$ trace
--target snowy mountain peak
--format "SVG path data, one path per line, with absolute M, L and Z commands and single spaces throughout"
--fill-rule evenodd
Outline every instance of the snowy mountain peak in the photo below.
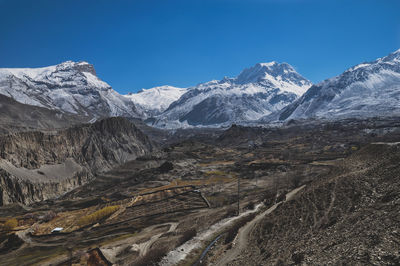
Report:
M 174 102 L 161 114 L 154 119 L 154 125 L 161 127 L 203 126 L 215 126 L 228 125 L 232 123 L 238 123 L 242 121 L 256 120 L 263 116 L 271 113 L 280 110 L 295 100 L 307 90 L 313 84 L 299 74 L 289 65 L 285 63 L 269 62 L 271 63 L 260 63 L 244 70 L 235 78 L 230 78 L 224 77 L 221 81 L 213 80 L 190 88 L 178 100 Z
M 246 69 L 241 72 L 235 81 L 236 84 L 261 83 L 270 87 L 274 87 L 286 91 L 294 93 L 300 96 L 312 85 L 311 82 L 306 79 L 296 72 L 294 68 L 290 65 L 286 63 L 278 63 L 273 61 L 268 63 L 259 63 L 252 67 Z
M 81 72 L 86 72 L 96 76 L 95 68 L 90 64 L 84 61 L 76 62 L 71 61 L 67 61 L 56 65 L 44 67 L 36 68 L 4 68 L 0 69 L 0 75 L 5 76 L 14 76 L 20 78 L 24 77 L 33 79 L 50 78 L 56 72 L 66 72 L 70 71 Z
M 400 61 L 400 49 L 392 53 L 387 56 L 380 59 L 380 60 L 384 62 L 388 62 L 392 61 L 392 63 L 399 63 Z
M 278 64 L 274 61 L 273 62 L 267 63 L 258 63 L 255 65 L 249 68 L 244 69 L 238 76 L 235 81 L 239 84 L 252 83 L 260 82 L 266 78 L 266 74 L 271 74 Z
M 400 56 L 400 49 L 399 49 L 395 51 L 394 50 L 393 54 L 399 54 Z
M 303 96 L 274 116 L 279 116 L 279 120 L 296 119 L 301 118 L 320 117 L 329 119 L 359 117 L 370 117 L 377 116 L 394 115 L 400 111 L 399 105 L 400 89 L 400 49 L 395 52 L 371 62 L 363 63 L 355 66 L 347 70 L 340 75 L 326 80 L 318 84 L 312 86 Z
M 108 84 L 97 77 L 94 66 L 84 61 L 77 62 L 67 61 L 57 65 L 39 68 L 8 68 L 0 69 L 0 94 L 11 97 L 17 101 L 22 103 L 59 110 L 64 112 L 94 117 L 119 116 L 138 116 L 133 103 L 113 90 Z
M 96 76 L 96 72 L 93 65 L 85 61 L 73 62 L 75 61 L 67 61 L 65 62 L 64 62 L 55 66 L 56 70 L 59 71 L 71 71 L 86 72 Z

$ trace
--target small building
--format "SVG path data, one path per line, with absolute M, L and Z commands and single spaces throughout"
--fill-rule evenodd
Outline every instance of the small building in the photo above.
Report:
M 54 234 L 55 233 L 59 233 L 64 229 L 61 227 L 57 227 L 55 228 L 50 232 Z

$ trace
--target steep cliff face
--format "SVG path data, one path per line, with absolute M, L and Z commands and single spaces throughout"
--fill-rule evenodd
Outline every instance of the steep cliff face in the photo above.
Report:
M 108 170 L 117 165 L 140 156 L 148 154 L 155 150 L 154 144 L 134 124 L 123 118 L 108 118 L 95 123 L 78 126 L 55 132 L 22 132 L 0 137 L 0 205 L 16 202 L 27 204 L 37 201 L 55 197 L 87 182 L 96 173 Z
M 91 173 L 86 170 L 76 173 L 72 177 L 62 180 L 57 180 L 45 182 L 36 182 L 29 180 L 19 178 L 0 168 L 0 206 L 6 205 L 12 203 L 30 204 L 39 201 L 55 198 L 71 190 L 88 182 L 93 176 Z

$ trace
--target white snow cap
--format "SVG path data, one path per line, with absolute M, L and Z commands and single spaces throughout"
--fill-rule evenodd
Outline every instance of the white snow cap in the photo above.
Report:
M 94 66 L 85 61 L 76 62 L 72 61 L 67 61 L 56 65 L 38 68 L 8 68 L 0 69 L 0 94 L 11 97 L 17 101 L 22 103 L 59 110 L 63 112 L 86 115 L 95 117 L 112 116 L 138 116 L 135 110 L 133 103 L 112 89 L 111 86 L 97 77 Z
M 235 83 L 240 84 L 256 83 L 260 83 L 269 84 L 273 88 L 277 88 L 283 91 L 294 93 L 300 97 L 312 84 L 309 80 L 306 79 L 296 72 L 294 68 L 290 65 L 286 63 L 279 63 L 275 61 L 265 63 L 259 63 L 253 66 L 244 70 L 239 74 L 235 80 Z

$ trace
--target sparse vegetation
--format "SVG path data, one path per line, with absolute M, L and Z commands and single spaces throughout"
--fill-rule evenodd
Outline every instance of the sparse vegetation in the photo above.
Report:
M 212 170 L 214 171 L 210 171 L 206 172 L 206 175 L 211 176 L 226 176 L 227 174 L 226 172 L 218 170 Z
M 224 252 L 240 254 L 234 259 L 242 265 L 274 264 L 280 257 L 283 264 L 303 263 L 318 259 L 320 255 L 329 254 L 343 244 L 330 240 L 329 236 L 343 224 L 350 226 L 356 221 L 368 229 L 380 228 L 378 223 L 389 223 L 369 209 L 367 215 L 359 213 L 362 197 L 374 200 L 376 210 L 383 206 L 390 211 L 391 222 L 396 220 L 394 208 L 398 195 L 395 185 L 398 170 L 396 157 L 380 168 L 372 168 L 360 174 L 360 178 L 366 175 L 369 179 L 344 178 L 351 183 L 338 184 L 329 180 L 335 176 L 376 166 L 374 162 L 363 163 L 366 155 L 376 154 L 376 149 L 389 149 L 393 152 L 398 151 L 398 146 L 379 145 L 367 153 L 363 144 L 353 153 L 353 157 L 343 160 L 343 151 L 351 153 L 351 146 L 344 137 L 339 141 L 347 144 L 342 147 L 334 143 L 325 143 L 329 136 L 316 140 L 313 133 L 300 139 L 285 137 L 284 132 L 275 137 L 273 131 L 265 141 L 265 145 L 257 147 L 257 152 L 249 154 L 247 148 L 227 153 L 225 149 L 216 149 L 218 153 L 207 145 L 199 144 L 170 149 L 163 159 L 147 167 L 143 160 L 133 161 L 122 169 L 116 169 L 109 175 L 100 176 L 96 181 L 75 191 L 67 197 L 33 205 L 27 215 L 25 210 L 11 209 L 4 217 L 17 217 L 21 229 L 31 225 L 33 246 L 39 244 L 36 251 L 24 244 L 20 254 L 28 254 L 33 259 L 3 255 L 0 260 L 11 265 L 21 265 L 32 260 L 44 264 L 53 256 L 66 255 L 65 242 L 76 243 L 75 250 L 81 249 L 86 252 L 89 248 L 107 246 L 115 249 L 115 257 L 120 265 L 156 265 L 169 249 L 175 248 L 195 237 L 197 232 L 207 230 L 220 221 L 224 226 L 201 242 L 200 246 L 192 251 L 179 265 L 194 265 L 207 245 L 222 233 L 219 245 L 214 245 L 203 260 L 204 264 L 210 263 L 218 264 L 218 259 L 224 256 Z M 224 218 L 237 216 L 237 176 L 241 176 L 240 205 L 244 210 L 253 209 L 257 203 L 263 201 L 267 209 L 279 201 L 284 201 L 287 192 L 306 183 L 305 189 L 290 201 L 282 204 L 256 223 L 240 240 L 247 238 L 246 252 L 236 252 L 243 245 L 233 244 L 233 240 L 254 217 L 234 218 L 233 223 L 225 224 Z M 391 248 L 385 240 L 398 235 L 391 235 L 397 228 L 390 227 L 389 236 L 373 231 L 363 235 L 367 251 L 377 265 L 385 260 L 377 261 L 370 250 L 376 247 L 389 254 Z M 307 240 L 309 245 L 315 245 L 311 250 L 300 241 L 311 235 L 320 236 L 325 233 L 328 237 L 321 242 L 328 251 L 315 255 L 308 251 L 318 250 L 318 243 Z M 163 172 L 158 165 L 165 161 L 170 161 L 176 169 Z M 369 189 L 358 190 L 367 183 L 379 188 L 379 194 L 370 193 Z M 47 250 L 50 245 L 63 247 L 60 252 L 48 255 Z M 56 227 L 62 227 L 65 234 L 55 235 L 49 233 Z M 42 222 L 48 209 L 58 212 L 48 216 L 49 222 Z M 349 231 L 345 234 L 354 234 L 353 239 L 362 240 L 358 235 L 363 233 Z M 150 241 L 145 247 L 149 252 L 141 257 L 143 243 Z M 205 196 L 212 208 L 208 208 L 201 196 Z M 378 169 L 385 180 L 377 175 L 371 175 Z M 337 238 L 343 243 L 353 240 Z M 387 173 L 382 170 L 388 166 L 392 167 Z M 378 162 L 384 159 L 379 152 Z M 2 218 L 0 224 L 4 224 L 7 218 Z M 85 252 L 85 261 L 89 258 Z M 285 157 L 280 155 L 285 150 Z M 327 262 L 321 259 L 320 264 Z M 97 227 L 85 226 L 93 224 Z
M 4 224 L 4 228 L 6 231 L 10 231 L 14 229 L 14 228 L 18 226 L 18 220 L 15 218 L 10 218 L 12 219 L 8 219 Z
M 170 184 L 162 186 L 151 188 L 147 188 L 140 191 L 139 190 L 139 194 L 148 193 L 163 190 L 172 188 L 176 187 L 189 186 L 201 186 L 217 184 L 222 183 L 227 183 L 235 181 L 236 179 L 231 177 L 220 175 L 211 175 L 205 174 L 210 177 L 204 179 L 188 180 L 174 179 L 176 180 L 171 181 Z
M 44 222 L 48 222 L 54 219 L 57 215 L 54 211 L 49 211 L 47 212 L 46 212 L 43 216 L 41 220 Z
M 236 215 L 237 213 L 237 209 L 235 208 L 229 208 L 227 211 L 225 216 L 223 217 L 225 218 L 232 217 Z
M 78 220 L 78 225 L 82 226 L 90 224 L 97 222 L 101 221 L 100 220 L 109 216 L 120 208 L 119 204 L 114 206 L 108 206 L 101 209 L 91 214 L 85 216 Z
M 252 202 L 249 202 L 247 206 L 245 207 L 250 210 L 254 210 L 255 206 L 255 202 L 251 201 Z
M 188 241 L 197 235 L 197 232 L 195 228 L 192 228 L 188 230 L 183 233 L 183 235 L 179 238 L 179 242 L 178 246 L 179 246 Z

